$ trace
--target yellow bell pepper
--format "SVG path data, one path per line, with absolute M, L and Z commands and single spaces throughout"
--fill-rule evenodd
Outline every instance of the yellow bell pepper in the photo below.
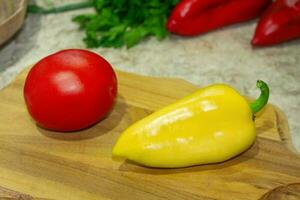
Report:
M 254 121 L 254 114 L 263 108 L 267 103 L 269 95 L 269 89 L 266 83 L 262 81 L 258 81 L 257 86 L 261 91 L 261 95 L 256 101 L 251 104 L 235 90 L 227 85 L 219 84 L 209 86 L 199 90 L 192 94 L 178 101 L 155 112 L 135 123 L 122 133 L 113 149 L 113 155 L 123 157 L 145 166 L 164 168 L 174 168 L 221 162 L 225 161 L 241 153 L 250 147 L 253 143 L 256 137 Z

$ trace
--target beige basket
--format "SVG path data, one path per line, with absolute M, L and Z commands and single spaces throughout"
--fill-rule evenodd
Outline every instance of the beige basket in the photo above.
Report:
M 27 0 L 0 0 L 0 45 L 7 41 L 10 38 L 19 30 L 23 23 L 27 5 Z

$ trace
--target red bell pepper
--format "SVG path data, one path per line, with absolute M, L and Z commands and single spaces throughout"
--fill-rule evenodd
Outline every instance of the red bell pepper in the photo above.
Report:
M 263 15 L 258 24 L 252 43 L 254 45 L 260 46 L 277 44 L 282 42 L 298 38 L 300 38 L 300 0 L 278 0 L 272 4 L 266 11 Z
M 190 36 L 197 35 L 203 33 L 228 25 L 245 21 L 258 17 L 263 11 L 272 1 L 270 0 L 183 0 L 178 3 L 172 12 L 169 18 L 167 23 L 167 27 L 168 31 L 177 34 L 185 36 Z

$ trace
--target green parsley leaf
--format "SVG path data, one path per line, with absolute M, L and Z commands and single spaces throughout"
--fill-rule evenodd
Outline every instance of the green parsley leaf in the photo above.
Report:
M 119 48 L 125 45 L 130 48 L 137 44 L 145 38 L 150 36 L 154 36 L 159 40 L 164 39 L 168 34 L 165 25 L 166 21 L 171 9 L 180 1 L 178 0 L 109 0 L 111 1 L 103 0 L 94 0 L 94 6 L 96 13 L 94 14 L 86 14 L 73 17 L 73 21 L 79 24 L 79 28 L 85 30 L 86 35 L 84 41 L 88 47 L 92 48 L 99 47 L 108 47 Z

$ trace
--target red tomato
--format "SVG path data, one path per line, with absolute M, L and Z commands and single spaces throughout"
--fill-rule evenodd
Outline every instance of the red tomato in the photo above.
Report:
M 34 65 L 27 76 L 24 88 L 24 97 L 29 112 L 38 125 L 47 129 L 58 131 L 74 131 L 89 127 L 105 117 L 111 109 L 114 103 L 117 93 L 117 81 L 115 73 L 109 63 L 102 57 L 94 53 L 84 50 L 70 49 L 57 52 L 44 58 Z

